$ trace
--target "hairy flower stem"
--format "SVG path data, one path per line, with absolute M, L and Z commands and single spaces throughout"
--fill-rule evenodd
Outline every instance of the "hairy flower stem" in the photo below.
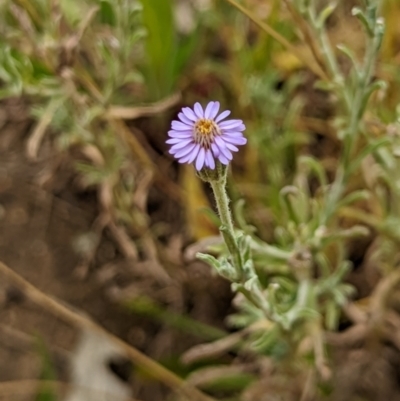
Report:
M 232 280 L 234 290 L 239 291 L 256 307 L 264 312 L 265 316 L 271 319 L 271 308 L 264 296 L 260 282 L 252 264 L 246 263 L 246 258 L 240 249 L 234 229 L 231 212 L 229 206 L 230 200 L 226 191 L 226 174 L 227 170 L 225 170 L 223 175 L 217 180 L 210 180 L 209 182 L 212 188 L 216 202 L 218 213 L 222 224 L 220 230 L 230 254 L 231 258 L 231 262 L 236 272 L 236 279 Z
M 224 180 L 218 181 L 213 181 L 210 183 L 214 194 L 221 223 L 233 234 L 234 233 L 234 229 L 233 225 L 231 212 L 229 206 L 230 201 L 227 194 L 226 189 L 226 178 L 222 179 Z
M 243 260 L 235 238 L 235 235 L 231 212 L 229 206 L 230 201 L 226 191 L 226 176 L 225 176 L 219 180 L 210 182 L 214 195 L 219 216 L 222 224 L 221 228 L 221 232 L 232 258 L 233 264 L 239 276 L 242 276 L 243 272 Z

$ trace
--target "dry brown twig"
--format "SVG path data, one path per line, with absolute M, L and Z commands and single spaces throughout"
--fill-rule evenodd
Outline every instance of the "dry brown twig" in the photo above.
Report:
M 368 332 L 368 328 L 366 324 L 357 324 L 353 326 L 341 333 L 331 332 L 324 332 L 324 338 L 325 342 L 332 346 L 344 348 L 357 348 L 361 346 L 365 341 Z
M 181 93 L 175 93 L 170 96 L 152 104 L 147 106 L 137 106 L 133 107 L 115 106 L 111 105 L 107 111 L 105 116 L 108 120 L 108 118 L 120 119 L 124 120 L 129 119 L 129 120 L 136 119 L 140 117 L 148 116 L 161 113 L 174 106 L 180 101 L 181 97 Z
M 193 346 L 182 355 L 181 360 L 184 364 L 190 364 L 211 358 L 214 358 L 222 355 L 228 351 L 239 347 L 241 351 L 243 351 L 248 355 L 252 355 L 256 354 L 254 350 L 243 342 L 247 336 L 260 330 L 268 330 L 272 328 L 274 324 L 267 320 L 261 320 L 261 321 L 254 323 L 240 331 L 227 335 L 224 337 L 213 342 L 200 344 Z
M 385 319 L 385 315 L 388 309 L 388 302 L 391 296 L 394 289 L 400 285 L 400 270 L 394 270 L 380 281 L 374 290 L 370 298 L 370 317 L 369 324 L 376 327 L 382 324 L 383 320 Z
M 49 126 L 52 120 L 53 116 L 55 112 L 59 106 L 59 102 L 54 101 L 50 102 L 40 120 L 38 121 L 30 135 L 26 143 L 26 151 L 27 157 L 31 160 L 36 160 L 40 145 Z
M 352 321 L 357 324 L 365 324 L 368 320 L 368 316 L 367 312 L 364 311 L 353 302 L 350 302 L 345 305 L 344 305 L 342 309 L 346 316 Z
M 40 290 L 31 284 L 0 261 L 0 273 L 20 289 L 24 295 L 26 299 L 47 310 L 59 318 L 79 329 L 86 328 L 90 329 L 103 335 L 122 349 L 134 364 L 138 365 L 150 375 L 156 379 L 162 382 L 175 392 L 179 393 L 191 401 L 215 401 L 214 399 L 206 395 L 183 380 L 178 376 L 142 353 L 138 350 L 107 331 L 97 324 L 79 313 L 74 311 Z
M 239 333 L 234 333 L 215 341 L 211 343 L 205 343 L 197 345 L 192 347 L 182 355 L 181 360 L 184 364 L 189 365 L 193 363 L 212 358 L 218 357 L 224 354 L 228 351 L 237 346 L 242 340 L 246 333 L 242 332 L 237 332 Z

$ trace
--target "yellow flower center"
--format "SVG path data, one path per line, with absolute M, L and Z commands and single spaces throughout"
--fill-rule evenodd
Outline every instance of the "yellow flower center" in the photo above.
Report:
M 209 135 L 213 130 L 214 126 L 213 121 L 206 119 L 201 119 L 196 123 L 195 128 L 197 132 L 203 135 Z
M 215 136 L 221 134 L 217 125 L 213 120 L 207 119 L 200 119 L 195 123 L 194 130 L 194 134 L 195 142 L 199 144 L 206 149 L 210 148 Z

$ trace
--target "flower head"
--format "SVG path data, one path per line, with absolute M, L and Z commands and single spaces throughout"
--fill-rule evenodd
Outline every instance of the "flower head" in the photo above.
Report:
M 169 152 L 177 159 L 179 163 L 195 163 L 196 170 L 199 171 L 204 167 L 215 169 L 217 160 L 226 166 L 232 158 L 232 152 L 238 151 L 237 145 L 242 145 L 246 144 L 247 140 L 243 135 L 245 128 L 242 120 L 236 119 L 225 120 L 231 112 L 228 110 L 224 111 L 218 115 L 220 104 L 218 101 L 210 101 L 204 110 L 199 103 L 195 103 L 193 109 L 187 107 L 182 109 L 178 116 L 180 121 L 176 120 L 172 121 L 172 129 L 168 132 L 169 138 L 165 143 L 172 145 Z

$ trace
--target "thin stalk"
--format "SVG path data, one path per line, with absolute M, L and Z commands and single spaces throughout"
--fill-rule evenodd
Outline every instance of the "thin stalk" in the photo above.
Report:
M 219 216 L 222 224 L 223 225 L 234 235 L 234 228 L 232 219 L 232 215 L 230 210 L 229 203 L 230 201 L 227 194 L 225 182 L 213 181 L 210 182 L 215 198 Z
M 220 229 L 232 259 L 233 266 L 238 277 L 235 283 L 238 287 L 237 288 L 247 299 L 251 303 L 257 308 L 263 311 L 266 317 L 271 319 L 271 308 L 264 296 L 258 277 L 251 264 L 246 264 L 236 239 L 232 217 L 229 205 L 230 200 L 226 191 L 226 176 L 222 179 L 209 181 L 213 191 L 216 202 L 218 212 L 222 225 Z M 253 283 L 249 289 L 249 282 Z
M 239 276 L 242 276 L 243 272 L 243 262 L 241 254 L 236 241 L 231 211 L 229 205 L 230 201 L 226 191 L 226 179 L 219 181 L 209 181 L 212 188 L 216 202 L 218 212 L 222 225 L 221 232 L 232 258 L 235 269 Z

